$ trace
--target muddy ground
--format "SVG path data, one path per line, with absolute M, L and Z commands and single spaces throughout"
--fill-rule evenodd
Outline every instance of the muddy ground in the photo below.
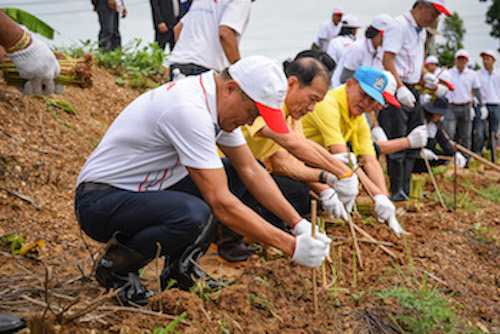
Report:
M 188 315 L 175 326 L 175 330 L 188 333 L 225 333 L 229 332 L 272 333 L 396 333 L 402 330 L 391 320 L 401 315 L 398 301 L 381 298 L 376 292 L 399 285 L 415 289 L 429 287 L 448 300 L 460 323 L 458 331 L 481 331 L 500 332 L 500 205 L 479 195 L 481 189 L 500 185 L 500 174 L 484 168 L 459 171 L 457 187 L 459 209 L 456 213 L 442 208 L 433 196 L 433 186 L 428 180 L 422 209 L 417 212 L 399 210 L 401 223 L 409 233 L 405 238 L 397 238 L 385 224 L 381 224 L 371 217 L 358 218 L 356 223 L 377 240 L 392 243 L 386 247 L 395 257 L 388 256 L 377 244 L 359 242 L 364 266 L 353 260 L 353 243 L 348 224 L 337 221 L 327 223 L 328 233 L 334 238 L 333 261 L 326 269 L 326 288 L 321 270 L 317 271 L 319 311 L 314 315 L 311 269 L 296 265 L 275 250 L 266 248 L 242 268 L 230 268 L 217 262 L 214 250 L 210 250 L 200 263 L 213 277 L 234 280 L 234 284 L 217 292 L 201 291 L 190 293 L 173 289 L 161 293 L 156 289 L 161 260 L 152 262 L 143 273 L 144 282 L 159 294 L 147 307 L 138 310 L 118 306 L 91 276 L 93 261 L 103 250 L 103 245 L 81 235 L 73 210 L 74 185 L 80 168 L 114 118 L 140 92 L 114 84 L 116 77 L 103 70 L 94 69 L 94 87 L 86 89 L 67 87 L 63 95 L 53 97 L 65 101 L 77 111 L 75 115 L 50 106 L 43 98 L 22 96 L 18 91 L 0 82 L 0 236 L 14 232 L 26 238 L 26 245 L 43 239 L 45 243 L 40 253 L 27 256 L 12 256 L 8 244 L 0 243 L 0 312 L 26 316 L 30 333 L 152 333 L 158 326 L 165 327 L 184 312 Z M 452 169 L 436 176 L 440 187 L 450 204 L 453 197 Z M 360 201 L 370 201 L 365 195 Z

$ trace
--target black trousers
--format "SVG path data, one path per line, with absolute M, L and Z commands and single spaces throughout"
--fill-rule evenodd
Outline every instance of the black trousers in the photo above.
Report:
M 98 16 L 99 20 L 100 28 L 98 36 L 99 40 L 99 47 L 104 51 L 112 51 L 121 46 L 121 36 L 119 30 L 119 13 L 109 8 L 107 0 L 96 0 L 96 9 Z

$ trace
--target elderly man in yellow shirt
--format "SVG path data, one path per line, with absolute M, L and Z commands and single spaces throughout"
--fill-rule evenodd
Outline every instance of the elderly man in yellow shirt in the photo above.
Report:
M 375 205 L 375 211 L 380 221 L 388 221 L 391 228 L 398 234 L 404 232 L 395 217 L 395 207 L 389 199 L 383 171 L 377 159 L 367 120 L 363 113 L 380 108 L 386 103 L 382 94 L 387 83 L 387 78 L 384 73 L 370 66 L 362 66 L 357 68 L 353 77 L 348 80 L 346 84 L 328 92 L 323 101 L 317 104 L 313 112 L 309 113 L 302 118 L 302 123 L 305 136 L 326 148 L 330 152 L 347 164 L 357 165 L 356 156 L 364 162 L 363 170 L 358 169 L 357 173 L 364 186 L 374 195 Z M 348 152 L 352 149 L 354 154 Z

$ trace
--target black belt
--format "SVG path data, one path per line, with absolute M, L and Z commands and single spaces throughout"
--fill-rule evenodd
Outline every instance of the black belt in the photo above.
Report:
M 485 105 L 488 107 L 496 107 L 500 104 L 494 104 L 486 103 Z
M 178 68 L 183 74 L 184 72 L 182 71 L 198 71 L 200 72 L 209 71 L 209 69 L 205 67 L 191 63 L 185 64 L 174 63 L 170 65 L 171 70 L 173 71 L 174 68 Z
M 404 83 L 404 85 L 410 88 L 416 88 L 414 87 L 418 85 L 416 84 L 410 84 Z
M 466 103 L 457 104 L 453 103 L 450 103 L 450 106 L 456 106 L 460 107 L 470 105 L 470 102 L 466 102 Z
M 77 188 L 76 192 L 77 194 L 84 191 L 88 191 L 103 190 L 118 189 L 110 185 L 102 183 L 85 182 L 80 184 Z

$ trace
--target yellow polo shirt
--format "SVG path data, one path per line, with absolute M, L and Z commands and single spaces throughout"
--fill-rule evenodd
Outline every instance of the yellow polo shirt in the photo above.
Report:
M 249 146 L 255 158 L 263 162 L 278 151 L 286 151 L 286 150 L 270 138 L 264 136 L 259 132 L 267 125 L 260 115 L 255 120 L 251 126 L 247 125 L 241 127 L 242 131 Z M 282 111 L 290 130 L 302 134 L 302 127 L 301 122 L 293 119 L 289 114 L 289 111 L 284 103 L 281 108 Z
M 336 88 L 329 91 L 322 102 L 316 104 L 314 110 L 301 117 L 304 135 L 308 138 L 323 146 L 327 149 L 332 145 L 345 145 L 349 142 L 353 151 L 357 156 L 364 155 L 375 155 L 375 152 L 368 122 L 364 114 L 360 116 L 350 116 L 345 85 Z

